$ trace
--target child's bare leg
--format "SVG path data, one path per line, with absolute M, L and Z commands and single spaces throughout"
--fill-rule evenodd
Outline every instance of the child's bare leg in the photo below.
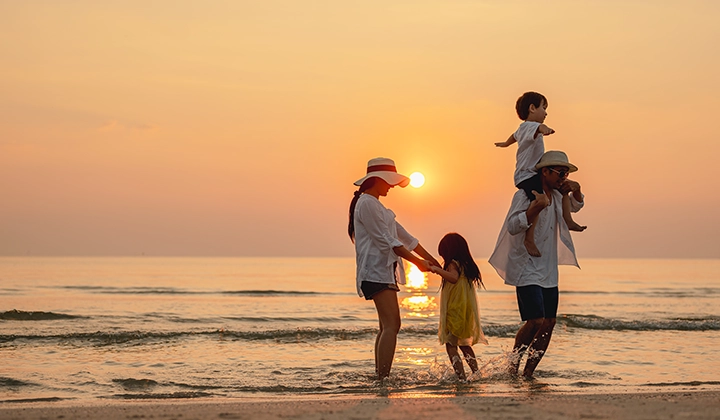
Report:
M 475 354 L 471 346 L 460 346 L 460 348 L 465 357 L 465 359 L 473 373 L 478 371 L 478 366 Z
M 446 349 L 452 365 L 454 370 L 456 374 L 460 380 L 465 380 L 466 378 L 462 361 L 458 353 L 457 346 L 451 345 L 453 344 L 446 343 Z
M 569 230 L 581 232 L 585 230 L 588 226 L 582 226 L 577 223 L 572 219 L 571 204 L 571 200 L 569 194 L 564 194 L 562 201 L 563 217 L 569 229 Z
M 536 217 L 535 219 L 528 222 L 531 224 L 530 228 L 526 232 L 524 241 L 524 245 L 528 251 L 529 255 L 540 258 L 541 254 L 535 243 L 534 236 L 534 231 L 537 219 Z

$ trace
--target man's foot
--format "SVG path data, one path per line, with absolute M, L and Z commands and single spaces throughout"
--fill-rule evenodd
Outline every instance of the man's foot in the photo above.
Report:
M 541 253 L 540 252 L 536 246 L 533 240 L 529 240 L 526 238 L 524 242 L 524 246 L 525 246 L 527 251 L 531 256 L 536 257 L 541 257 Z
M 569 230 L 572 231 L 582 232 L 583 231 L 588 227 L 586 226 L 582 226 L 578 224 L 573 221 L 574 222 L 569 223 L 568 226 Z

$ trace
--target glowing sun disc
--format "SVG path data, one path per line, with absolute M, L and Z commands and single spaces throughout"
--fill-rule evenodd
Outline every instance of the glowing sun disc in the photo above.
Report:
M 413 187 L 418 188 L 425 184 L 425 178 L 423 174 L 419 172 L 414 172 L 409 176 L 410 180 L 410 185 Z

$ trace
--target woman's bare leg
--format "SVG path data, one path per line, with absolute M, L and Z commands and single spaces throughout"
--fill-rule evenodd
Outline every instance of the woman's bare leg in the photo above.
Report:
M 388 376 L 393 363 L 396 346 L 397 338 L 401 323 L 400 314 L 396 291 L 388 289 L 385 289 L 372 297 L 376 307 L 380 324 L 380 330 L 376 339 L 375 353 L 376 365 L 376 369 L 379 380 Z
M 375 360 L 375 370 L 376 374 L 379 374 L 378 369 L 379 364 L 378 361 L 379 346 L 380 338 L 383 332 L 383 325 L 381 321 L 379 324 L 379 329 L 375 342 L 374 354 Z

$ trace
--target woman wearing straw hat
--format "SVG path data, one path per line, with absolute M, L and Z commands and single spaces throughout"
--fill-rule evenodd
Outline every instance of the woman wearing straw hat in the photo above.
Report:
M 397 297 L 398 283 L 405 284 L 405 277 L 402 259 L 406 259 L 417 266 L 421 271 L 428 272 L 432 265 L 440 266 L 436 259 L 421 246 L 418 240 L 408 233 L 395 219 L 395 214 L 379 202 L 380 196 L 386 196 L 389 190 L 395 186 L 406 187 L 410 178 L 397 173 L 394 161 L 386 158 L 375 158 L 368 162 L 366 175 L 353 184 L 359 187 L 350 203 L 348 233 L 355 245 L 356 253 L 356 282 L 358 295 L 374 301 L 379 319 L 379 331 L 375 344 L 375 358 L 376 372 L 380 380 L 388 376 L 393 362 L 397 338 L 401 322 Z

